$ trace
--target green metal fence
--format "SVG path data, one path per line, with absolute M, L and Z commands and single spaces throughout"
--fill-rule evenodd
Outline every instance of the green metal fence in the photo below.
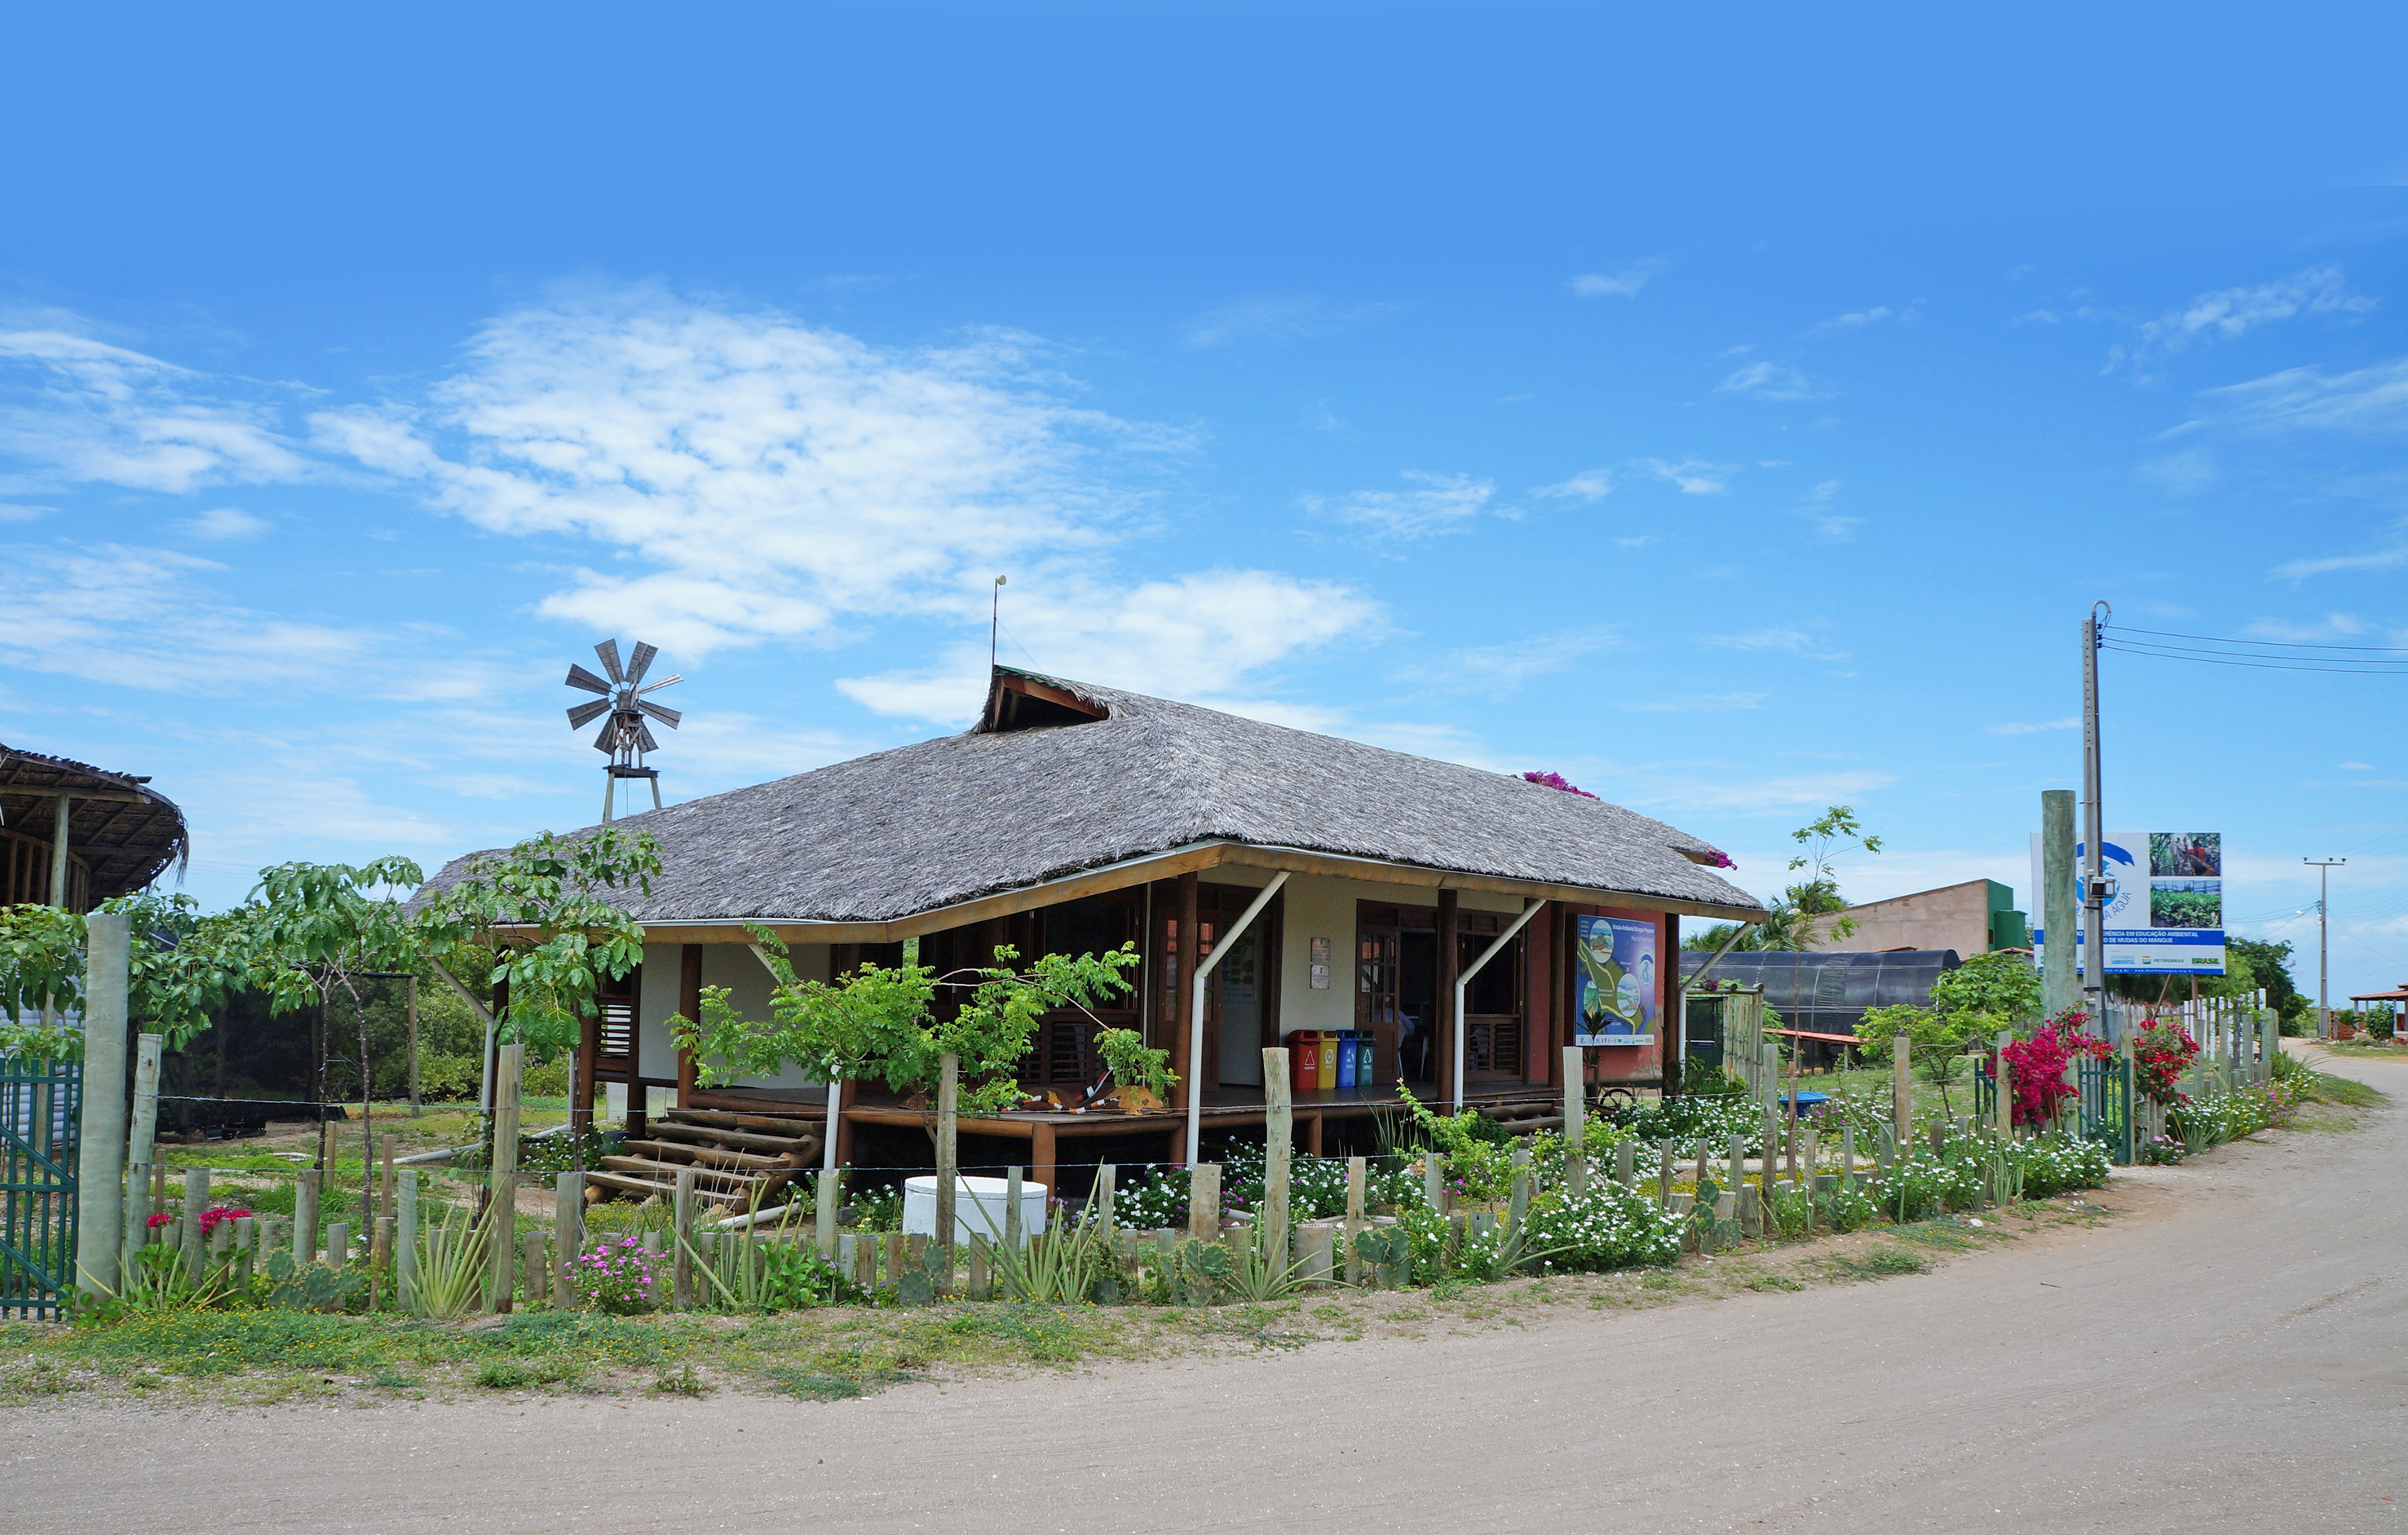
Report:
M 2134 1160 L 2136 1133 L 2133 1102 L 2132 1070 L 2129 1061 L 2117 1057 L 2101 1059 L 2078 1058 L 2074 1065 L 2079 1095 L 2078 1132 L 2083 1138 L 2106 1144 L 2113 1160 L 2128 1166 Z
M 71 1063 L 49 1064 L 0 1058 L 0 1315 L 57 1316 L 73 1290 L 76 1241 L 76 1147 L 80 1111 L 81 1067 Z

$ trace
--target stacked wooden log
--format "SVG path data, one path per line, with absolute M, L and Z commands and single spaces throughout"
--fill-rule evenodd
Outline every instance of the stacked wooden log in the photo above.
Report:
M 1483 1107 L 1482 1111 L 1512 1135 L 1526 1135 L 1540 1130 L 1561 1130 L 1564 1122 L 1561 1107 L 1545 1104 L 1505 1104 Z
M 708 1200 L 742 1208 L 777 1202 L 775 1197 L 801 1173 L 818 1164 L 824 1142 L 818 1124 L 794 1116 L 674 1109 L 649 1120 L 642 1136 L 628 1139 L 619 1155 L 602 1157 L 600 1169 L 588 1174 L 590 1186 L 633 1198 L 673 1197 L 680 1173 L 693 1168 L 697 1190 Z

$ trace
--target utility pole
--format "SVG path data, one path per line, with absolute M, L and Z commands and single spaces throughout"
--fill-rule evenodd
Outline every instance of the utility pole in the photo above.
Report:
M 2083 988 L 2089 1015 L 2104 1028 L 2106 1016 L 2103 918 L 2109 888 L 2103 865 L 2103 814 L 2101 804 L 2100 732 L 2098 661 L 2103 621 L 2113 611 L 2102 600 L 2082 624 L 2085 848 L 2086 864 L 2081 889 L 2086 919 Z
M 2330 868 L 2345 864 L 2346 859 L 2315 860 L 2302 859 L 2303 864 L 2319 867 L 2319 979 L 2317 1015 L 2318 1039 L 2328 1039 L 2331 1033 L 2328 992 L 2328 919 L 2329 876 Z
M 997 659 L 997 643 L 999 632 L 999 605 L 1000 590 L 1007 583 L 1006 575 L 998 574 L 994 577 L 991 591 L 990 673 L 992 673 Z

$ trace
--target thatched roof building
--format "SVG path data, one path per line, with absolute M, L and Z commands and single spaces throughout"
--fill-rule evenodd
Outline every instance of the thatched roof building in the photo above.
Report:
M 142 776 L 116 773 L 70 760 L 0 746 L 0 905 L 26 903 L 62 904 L 52 884 L 60 863 L 59 833 L 64 831 L 64 905 L 84 912 L 101 901 L 144 888 L 172 865 L 181 869 L 190 853 L 188 830 L 180 809 Z

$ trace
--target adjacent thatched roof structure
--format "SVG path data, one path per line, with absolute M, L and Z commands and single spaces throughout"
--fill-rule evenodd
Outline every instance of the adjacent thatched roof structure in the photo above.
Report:
M 180 809 L 144 777 L 115 773 L 74 760 L 0 746 L 0 823 L 10 831 L 49 845 L 55 831 L 55 796 L 64 791 L 70 799 L 68 844 L 71 856 L 82 860 L 90 870 L 89 899 L 94 903 L 146 888 L 173 863 L 180 870 L 190 855 L 188 830 Z
M 1146 696 L 998 668 L 986 714 L 973 730 L 623 819 L 658 837 L 666 871 L 630 910 L 648 924 L 745 918 L 771 922 L 884 923 L 1171 850 L 1219 842 L 1293 849 L 1446 873 L 1640 896 L 1752 917 L 1759 903 L 1706 867 L 1727 861 L 1712 846 L 1664 823 L 1605 802 L 1482 771 Z M 466 860 L 452 860 L 429 888 L 456 879 Z

